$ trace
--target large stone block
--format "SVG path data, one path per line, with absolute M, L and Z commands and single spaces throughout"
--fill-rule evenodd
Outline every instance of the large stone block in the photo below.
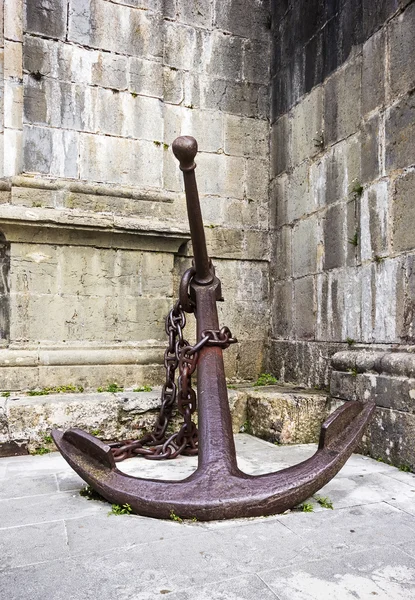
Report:
M 380 174 L 379 154 L 380 136 L 379 131 L 380 125 L 379 120 L 379 116 L 377 114 L 363 124 L 361 136 L 362 144 L 361 178 L 361 183 L 366 183 L 377 179 Z
M 201 153 L 198 157 L 198 163 L 199 167 L 198 176 L 198 183 L 201 194 L 209 195 L 210 194 L 234 198 L 243 198 L 244 194 L 244 188 L 243 183 L 245 179 L 245 158 L 239 157 L 227 156 L 223 154 L 219 154 Z
M 7 39 L 17 41 L 22 41 L 23 37 L 23 0 L 16 0 L 13 2 L 3 2 L 1 11 L 2 13 L 2 20 L 3 24 L 2 31 L 0 35 L 2 40 L 6 37 Z
M 415 204 L 413 200 L 415 189 L 415 172 L 408 172 L 396 180 L 395 187 L 395 191 L 393 197 L 393 204 L 392 208 L 393 214 L 393 243 L 395 251 L 403 251 L 415 248 L 415 231 L 413 225 L 415 217 Z
M 12 128 L 18 130 L 22 129 L 23 96 L 23 87 L 19 81 L 8 80 L 4 82 L 3 94 L 4 92 L 4 113 L 3 122 L 5 128 Z
M 415 260 L 414 255 L 409 255 L 407 258 L 405 267 L 405 288 L 404 299 L 402 308 L 400 337 L 407 343 L 413 343 L 415 339 Z
M 330 364 L 331 356 L 338 351 L 341 346 L 338 342 L 319 342 L 295 340 L 272 340 L 270 344 L 268 371 L 271 372 L 282 381 L 289 381 L 305 385 L 309 387 L 318 386 L 322 389 L 327 388 L 329 384 L 329 376 L 331 371 Z
M 158 62 L 134 57 L 131 57 L 129 65 L 129 73 L 128 71 L 129 81 L 128 86 L 130 91 L 137 94 L 159 97 L 160 99 L 163 95 L 163 80 L 162 76 L 163 72 L 162 64 Z
M 323 95 L 322 88 L 320 87 L 314 90 L 299 103 L 292 111 L 292 158 L 294 166 L 299 164 L 305 159 L 316 155 L 321 149 L 318 143 L 322 132 L 323 106 Z
M 415 162 L 415 93 L 405 97 L 392 107 L 387 110 L 385 131 L 386 137 L 386 168 L 390 170 L 407 167 Z
M 294 277 L 300 277 L 307 274 L 316 272 L 317 268 L 317 219 L 313 216 L 301 221 L 295 225 L 293 229 L 292 240 L 293 248 L 295 248 L 295 252 L 293 252 L 293 273 Z
M 292 281 L 284 281 L 282 282 L 276 282 L 273 287 L 273 317 L 272 321 L 273 327 L 273 337 L 278 338 L 286 339 L 291 337 L 293 324 L 293 285 Z
M 118 53 L 123 53 L 130 56 L 148 57 L 162 57 L 162 37 L 161 14 L 145 10 L 138 10 L 129 6 L 95 0 L 71 0 L 69 13 L 68 34 L 68 40 L 82 45 Z
M 80 178 L 93 181 L 118 183 L 128 185 L 137 185 L 138 180 L 141 186 L 160 187 L 161 185 L 163 147 L 152 142 L 141 140 L 131 140 L 100 135 L 81 134 L 80 153 Z
M 197 0 L 197 2 L 187 2 L 187 0 L 178 0 L 177 5 L 177 11 L 178 19 L 182 22 L 194 26 L 207 27 L 207 28 L 211 27 L 212 21 L 213 4 L 211 0 Z
M 202 83 L 203 89 L 203 98 L 201 102 L 203 108 L 213 109 L 217 110 L 218 108 L 222 111 L 243 116 L 267 119 L 269 112 L 269 101 L 268 86 L 246 82 L 235 82 L 214 78 L 216 79 L 205 78 Z
M 291 147 L 292 142 L 291 121 L 288 115 L 284 115 L 277 121 L 273 125 L 271 131 L 271 144 L 270 148 L 271 156 L 271 177 L 277 176 L 291 167 L 291 156 L 292 152 Z
M 400 0 L 382 0 L 382 2 L 373 2 L 370 0 L 363 0 L 363 33 L 366 39 L 368 38 L 388 20 L 399 7 Z
M 386 37 L 385 30 L 382 30 L 371 37 L 363 46 L 362 79 L 362 114 L 364 115 L 383 105 L 385 98 L 385 39 Z
M 364 191 L 361 199 L 360 214 L 360 255 L 362 261 L 371 260 L 376 257 L 380 258 L 388 254 L 389 228 L 389 206 L 388 181 L 381 181 Z
M 199 152 L 217 152 L 222 150 L 224 145 L 223 132 L 223 120 L 224 116 L 218 111 L 209 111 L 193 110 L 184 106 L 173 106 L 165 104 L 163 108 L 164 118 L 164 142 L 170 146 L 176 137 L 182 135 L 191 135 L 197 139 L 198 145 Z M 178 173 L 177 162 L 174 158 L 173 168 Z M 171 152 L 167 153 L 172 156 Z
M 215 13 L 214 24 L 219 28 L 249 39 L 267 39 L 269 36 L 269 19 L 270 15 L 268 2 L 264 2 L 261 0 L 231 0 L 215 2 Z
M 346 66 L 334 74 L 327 82 L 325 86 L 325 99 L 324 103 L 325 109 L 325 142 L 330 143 L 335 142 L 351 135 L 358 129 L 361 115 L 361 59 L 358 58 L 353 61 L 346 64 Z
M 269 133 L 269 127 L 266 121 L 255 119 L 249 119 L 232 115 L 224 115 L 224 149 L 226 153 L 235 156 L 266 157 L 269 151 L 268 139 Z
M 50 128 L 25 126 L 23 132 L 23 140 L 24 153 L 23 168 L 25 172 L 31 172 L 62 177 L 78 178 L 78 165 L 79 145 L 78 134 L 74 132 Z
M 166 67 L 164 67 L 162 71 L 162 96 L 165 103 L 175 104 L 178 105 L 182 103 L 185 98 L 185 91 L 184 84 L 185 74 L 177 69 Z
M 30 32 L 53 38 L 65 39 L 66 33 L 67 15 L 68 5 L 67 0 L 25 0 L 25 29 Z
M 268 190 L 269 188 L 269 160 L 267 158 L 263 160 L 251 159 L 246 162 L 246 196 L 249 204 L 253 202 L 257 203 L 258 209 L 258 218 L 257 223 L 259 228 L 268 227 L 270 219 L 269 208 Z
M 316 207 L 315 199 L 311 193 L 309 175 L 309 163 L 306 161 L 293 170 L 288 177 L 288 186 L 286 190 L 287 194 L 285 199 L 286 205 L 286 214 L 288 223 L 292 223 L 314 211 Z
M 194 65 L 194 52 L 197 42 L 197 31 L 192 27 L 184 26 L 180 26 L 176 23 L 166 21 L 164 24 L 164 41 L 163 56 L 164 64 L 171 67 L 184 70 L 191 70 Z
M 22 51 L 22 43 L 6 40 L 5 39 L 4 46 L 4 72 L 3 72 L 5 80 L 11 79 L 15 79 L 15 84 L 16 83 L 21 83 L 16 80 L 21 80 L 23 76 L 22 69 L 23 64 Z
M 294 281 L 294 324 L 293 331 L 294 335 L 297 339 L 306 340 L 315 338 L 316 324 L 315 289 L 315 280 L 314 276 L 308 276 Z
M 415 415 L 397 411 L 381 408 L 377 408 L 373 418 L 369 424 L 362 446 L 364 450 L 372 456 L 398 466 L 410 467 L 412 471 L 415 469 L 415 456 L 413 439 L 415 439 Z
M 375 402 L 377 406 L 402 412 L 415 413 L 415 380 L 411 378 L 393 375 L 366 373 L 358 375 L 356 382 L 357 397 L 362 401 L 371 401 Z
M 408 91 L 415 86 L 415 75 L 413 66 L 415 59 L 415 39 L 414 35 L 415 23 L 415 5 L 411 4 L 405 11 L 397 16 L 390 22 L 389 29 L 389 40 L 390 56 L 389 69 L 390 93 L 392 98 L 400 93 Z
M 346 230 L 346 208 L 343 204 L 328 207 L 323 221 L 324 243 L 324 269 L 326 270 L 339 267 L 344 266 L 346 255 L 346 245 L 347 241 L 345 238 Z
M 91 84 L 109 88 L 123 90 L 127 88 L 128 59 L 124 56 L 110 54 L 108 53 L 100 52 L 92 65 L 91 74 Z M 129 64 L 130 82 L 132 75 L 132 67 L 134 59 L 133 58 Z M 154 70 L 157 63 L 151 62 L 152 67 Z
M 292 244 L 291 240 L 292 234 L 292 228 L 288 226 L 284 226 L 277 231 L 272 236 L 272 242 L 273 256 L 271 265 L 272 271 L 272 275 L 278 280 L 284 280 L 292 276 Z
M 317 312 L 316 319 L 316 337 L 318 340 L 331 341 L 341 340 L 343 335 L 342 328 L 342 320 L 341 305 L 343 300 L 342 295 L 342 291 L 336 271 L 317 275 L 316 288 L 316 308 Z
M 230 36 L 218 31 L 214 31 L 211 38 L 212 50 L 206 65 L 207 69 L 207 73 L 225 80 L 237 81 L 242 78 L 242 64 L 243 48 L 241 38 L 236 36 Z
M 268 441 L 280 444 L 314 443 L 318 441 L 321 425 L 330 412 L 330 405 L 326 395 L 308 390 L 298 391 L 277 387 L 274 392 L 273 388 L 248 392 L 247 407 L 247 419 L 252 429 L 253 434 Z
M 356 135 L 334 146 L 323 158 L 321 166 L 314 175 L 315 185 L 319 198 L 319 205 L 331 204 L 349 197 L 355 184 L 361 181 L 361 147 L 359 135 Z M 322 179 L 325 179 L 325 186 Z
M 269 66 L 270 64 L 270 45 L 268 41 L 264 42 L 252 40 L 248 40 L 244 45 L 243 72 L 243 78 L 250 82 L 268 85 L 270 78 Z

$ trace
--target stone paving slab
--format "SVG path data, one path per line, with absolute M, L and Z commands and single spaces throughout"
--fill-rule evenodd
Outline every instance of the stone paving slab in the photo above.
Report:
M 180 523 L 135 516 L 109 516 L 110 504 L 89 500 L 78 495 L 83 483 L 57 452 L 50 455 L 0 458 L 0 600 L 43 600 L 49 597 L 60 600 L 151 600 L 163 597 L 185 600 L 356 600 L 415 600 L 415 476 L 359 455 L 353 455 L 340 473 L 318 493 L 333 501 L 334 510 L 322 508 L 313 498 L 314 513 L 294 512 L 269 517 L 210 522 Z M 285 467 L 310 457 L 315 450 L 315 445 L 276 446 L 241 433 L 236 438 L 239 467 L 256 475 Z M 131 458 L 118 466 L 127 473 L 144 477 L 182 479 L 196 468 L 197 458 L 181 457 L 174 461 L 160 463 Z

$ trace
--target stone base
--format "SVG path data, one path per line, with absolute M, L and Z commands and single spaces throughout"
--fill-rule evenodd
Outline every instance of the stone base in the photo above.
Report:
M 367 433 L 362 442 L 361 451 L 379 459 L 399 467 L 415 470 L 415 353 L 401 351 L 391 352 L 358 349 L 336 353 L 332 360 L 333 369 L 331 379 L 330 390 L 332 397 L 344 400 L 372 401 L 376 403 L 375 415 L 368 428 Z
M 333 354 L 343 349 L 347 349 L 347 344 L 331 342 L 323 342 L 292 340 L 279 340 L 273 339 L 270 343 L 268 363 L 268 371 L 276 376 L 280 381 L 291 382 L 310 387 L 318 386 L 323 389 L 328 388 L 330 379 L 330 361 Z
M 313 390 L 289 386 L 278 386 L 277 390 L 273 386 L 268 388 L 250 390 L 247 394 L 247 425 L 250 433 L 268 441 L 278 444 L 292 444 L 318 442 L 321 425 L 332 410 L 330 400 L 326 395 Z
M 104 440 L 137 438 L 153 428 L 160 406 L 160 388 L 155 388 L 150 392 L 137 392 L 127 391 L 116 393 L 90 393 L 59 394 L 43 396 L 13 396 L 0 398 L 0 455 L 11 455 L 27 452 L 41 453 L 55 448 L 49 436 L 52 428 L 62 428 L 79 427 Z M 291 386 L 272 386 L 264 388 L 254 388 L 250 386 L 238 386 L 228 392 L 234 434 L 244 430 L 264 439 L 281 444 L 317 442 L 321 424 L 332 410 L 326 394 Z M 173 432 L 181 425 L 181 415 L 175 414 L 170 428 Z

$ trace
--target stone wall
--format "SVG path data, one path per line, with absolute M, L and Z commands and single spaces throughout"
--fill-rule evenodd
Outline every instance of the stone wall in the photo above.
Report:
M 370 1 L 364 0 L 287 2 L 273 2 L 272 131 L 271 138 L 271 222 L 273 243 L 272 280 L 272 337 L 269 368 L 283 379 L 331 389 L 332 398 L 377 402 L 375 415 L 361 449 L 378 458 L 404 468 L 415 469 L 414 368 L 414 290 L 413 267 L 415 252 L 414 216 L 415 172 L 415 3 L 407 0 Z
M 178 276 L 189 263 L 191 252 L 180 171 L 171 151 L 171 142 L 180 134 L 194 135 L 199 141 L 198 178 L 209 249 L 222 281 L 226 302 L 221 308 L 221 318 L 242 342 L 227 352 L 227 366 L 230 379 L 253 378 L 262 370 L 269 318 L 268 239 L 269 107 L 268 97 L 270 22 L 267 1 L 215 0 L 153 0 L 3 0 L 1 4 L 4 68 L 4 115 L 0 146 L 5 157 L 0 159 L 1 305 L 1 390 L 11 390 L 77 384 L 92 388 L 114 381 L 127 386 L 161 382 L 161 362 L 165 338 L 163 318 L 177 293 Z
M 415 187 L 415 74 L 415 4 L 407 0 L 370 1 L 364 0 L 286 2 L 273 2 L 272 126 L 271 221 L 273 244 L 272 295 L 272 334 L 270 369 L 283 378 L 326 387 L 329 381 L 330 356 L 348 345 L 376 343 L 386 349 L 414 342 L 414 303 L 413 266 L 415 243 L 412 212 Z

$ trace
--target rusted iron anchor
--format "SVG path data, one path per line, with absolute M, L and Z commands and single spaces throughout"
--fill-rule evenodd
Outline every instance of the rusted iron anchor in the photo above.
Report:
M 184 176 L 187 205 L 194 255 L 194 270 L 186 275 L 182 288 L 182 299 L 187 309 L 196 313 L 198 342 L 194 348 L 180 353 L 181 358 L 191 371 L 196 367 L 192 358 L 198 350 L 198 468 L 192 475 L 181 481 L 165 481 L 137 478 L 124 474 L 116 468 L 114 453 L 110 447 L 93 436 L 79 429 L 54 430 L 52 434 L 57 446 L 67 461 L 80 476 L 107 500 L 120 505 L 129 504 L 135 513 L 158 518 L 169 518 L 172 511 L 180 517 L 207 520 L 265 515 L 282 512 L 295 506 L 311 496 L 337 474 L 358 444 L 374 409 L 373 403 L 348 402 L 335 411 L 322 425 L 318 449 L 312 457 L 295 466 L 273 473 L 256 476 L 245 475 L 237 466 L 222 354 L 227 341 L 220 341 L 216 302 L 221 298 L 220 283 L 208 258 L 194 170 L 197 144 L 194 138 L 183 136 L 174 141 L 173 150 Z M 184 428 L 180 439 L 175 440 L 175 448 L 181 452 L 192 437 Z M 189 372 L 184 382 L 188 412 L 194 410 L 195 400 L 188 390 Z M 183 297 L 183 287 L 190 290 L 190 296 Z

